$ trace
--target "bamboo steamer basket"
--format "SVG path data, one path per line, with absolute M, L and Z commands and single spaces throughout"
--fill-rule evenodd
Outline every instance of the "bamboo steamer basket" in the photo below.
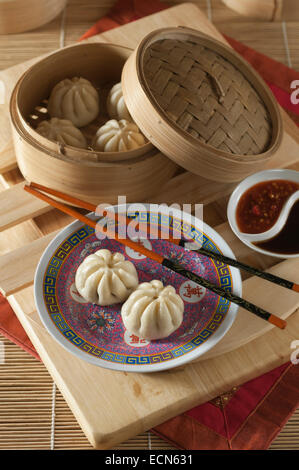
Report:
M 183 27 L 156 30 L 146 36 L 126 62 L 122 75 L 122 85 L 124 97 L 129 111 L 142 131 L 152 143 L 177 164 L 193 173 L 215 181 L 237 182 L 254 172 L 261 170 L 278 149 L 281 143 L 283 134 L 282 120 L 277 103 L 268 87 L 251 66 L 234 51 L 218 41 L 195 30 Z
M 0 0 L 0 34 L 20 33 L 26 31 L 35 29 L 53 20 L 65 7 L 67 0 Z
M 113 84 L 119 82 L 123 66 L 132 51 L 128 48 L 107 44 L 91 43 L 71 46 L 58 51 L 43 59 L 34 65 L 20 78 L 13 91 L 10 103 L 10 112 L 13 137 L 18 165 L 26 180 L 36 182 L 95 204 L 104 203 L 117 203 L 119 194 L 126 196 L 128 202 L 147 199 L 153 194 L 159 191 L 165 182 L 169 180 L 177 170 L 177 165 L 166 157 L 149 142 L 137 149 L 125 152 L 98 152 L 87 149 L 79 149 L 69 146 L 62 146 L 43 137 L 34 129 L 39 121 L 49 117 L 47 113 L 47 99 L 53 87 L 61 80 L 68 77 L 82 76 L 92 82 L 99 92 L 101 109 L 105 110 L 107 94 Z M 80 129 L 90 141 L 99 126 L 109 119 L 104 110 L 94 123 Z

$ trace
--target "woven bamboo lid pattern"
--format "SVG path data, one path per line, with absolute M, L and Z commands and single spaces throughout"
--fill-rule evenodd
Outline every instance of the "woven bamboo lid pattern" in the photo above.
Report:
M 238 181 L 252 173 L 261 170 L 278 149 L 281 143 L 283 133 L 282 120 L 277 103 L 268 87 L 250 65 L 231 48 L 216 40 L 195 30 L 180 27 L 162 29 L 154 31 L 144 38 L 126 62 L 122 74 L 122 85 L 125 101 L 134 120 L 152 144 L 185 169 L 212 180 L 232 182 Z
M 261 99 L 247 79 L 231 62 L 209 48 L 197 43 L 195 38 L 191 40 L 165 39 L 154 42 L 146 49 L 143 59 L 144 74 L 147 85 L 154 97 L 170 119 L 178 126 L 200 141 L 229 153 L 240 154 L 258 154 L 264 152 L 269 146 L 272 128 L 269 113 Z

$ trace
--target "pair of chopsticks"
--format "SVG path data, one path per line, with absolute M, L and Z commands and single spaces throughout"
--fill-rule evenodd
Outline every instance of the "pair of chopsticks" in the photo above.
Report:
M 238 305 L 261 318 L 282 329 L 286 327 L 286 321 L 280 318 L 222 288 L 186 269 L 178 263 L 172 260 L 165 258 L 161 255 L 147 249 L 142 245 L 127 238 L 126 239 L 120 238 L 114 231 L 110 233 L 111 237 L 120 243 L 140 253 L 162 265 L 226 299 L 229 301 Z M 46 195 L 45 193 L 50 194 L 74 205 L 92 212 L 96 212 L 96 206 L 92 204 L 44 186 L 34 183 L 24 186 L 25 191 L 35 196 L 61 211 L 79 220 L 85 224 L 105 234 L 109 237 L 109 224 L 102 226 L 96 221 L 90 219 L 73 208 L 66 205 Z M 264 273 L 237 261 L 219 254 L 213 253 L 200 247 L 200 249 L 194 251 L 209 257 L 233 266 L 244 269 L 263 278 L 282 286 L 299 292 L 299 286 L 295 284 L 268 273 Z M 168 241 L 183 247 L 187 242 L 169 237 Z M 118 220 L 123 219 L 128 223 L 131 219 L 118 215 Z M 107 210 L 107 215 L 109 218 L 109 213 Z

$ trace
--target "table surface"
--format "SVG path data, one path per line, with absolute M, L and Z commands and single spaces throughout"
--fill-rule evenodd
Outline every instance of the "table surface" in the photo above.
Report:
M 0 336 L 0 350 L 5 352 L 5 361 L 0 366 L 0 449 L 92 449 L 90 445 L 43 364 L 4 338 Z M 278 22 L 255 21 L 238 15 L 222 4 L 221 0 L 199 0 L 191 2 L 198 5 L 217 26 L 220 31 L 299 71 L 299 9 L 294 8 L 294 0 L 285 0 L 285 20 Z M 16 35 L 0 36 L 0 70 L 34 57 L 75 42 L 81 35 L 101 17 L 106 14 L 115 2 L 111 0 L 69 0 L 66 10 L 56 19 L 47 25 L 34 31 Z M 270 449 L 299 449 L 299 409 L 292 417 L 272 444 Z M 117 449 L 173 449 L 170 445 L 150 432 L 146 432 L 118 446 Z M 222 208 L 216 205 L 212 215 L 214 225 L 222 222 Z M 183 2 L 177 1 L 166 1 L 170 6 Z M 34 412 L 29 404 L 35 401 Z M 5 188 L 0 179 L 0 189 Z

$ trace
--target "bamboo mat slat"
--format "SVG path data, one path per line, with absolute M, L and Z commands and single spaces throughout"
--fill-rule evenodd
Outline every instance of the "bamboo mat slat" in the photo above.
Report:
M 4 69 L 24 61 L 50 52 L 59 47 L 60 36 L 58 32 L 61 22 L 61 17 L 59 17 L 47 25 L 37 30 L 20 34 L 4 35 L 0 37 L 0 65 L 1 69 Z
M 57 389 L 43 364 L 6 339 L 0 336 L 0 449 L 92 449 L 90 445 L 65 401 Z M 69 0 L 67 7 L 61 15 L 50 23 L 35 31 L 16 35 L 0 36 L 0 70 L 6 68 L 74 42 L 102 16 L 108 12 L 116 0 Z M 198 0 L 191 2 L 198 5 L 219 28 L 222 32 L 299 71 L 299 21 L 269 23 L 262 21 L 253 23 L 248 18 L 240 16 L 225 6 L 221 0 Z M 299 411 L 298 409 L 272 444 L 270 449 L 299 449 Z M 120 445 L 114 449 L 173 449 L 170 445 L 151 432 L 146 432 Z M 47 216 L 42 215 L 36 218 L 40 229 L 36 231 L 36 237 L 40 236 L 40 230 L 44 233 L 51 231 L 51 220 L 57 229 L 57 213 L 51 211 Z M 22 245 L 16 227 L 0 235 L 9 239 L 8 250 Z M 214 203 L 213 220 L 207 222 L 215 225 L 223 222 L 223 207 Z M 299 0 L 284 0 L 290 3 L 290 16 L 286 19 L 299 20 Z M 16 172 L 7 172 L 0 183 L 1 187 L 17 183 Z M 171 5 L 183 3 L 179 0 L 165 2 Z M 4 347 L 5 363 L 1 363 L 1 352 Z M 53 429 L 53 397 L 55 401 L 55 417 Z M 61 226 L 65 225 L 65 219 L 61 218 Z M 25 222 L 37 225 L 30 220 Z
M 241 23 L 224 23 L 219 26 L 221 32 L 242 42 L 248 46 L 278 61 L 288 65 L 282 27 L 282 23 L 258 22 L 254 25 L 254 33 L 252 30 L 252 22 L 243 22 Z M 290 50 L 294 44 L 289 44 Z

